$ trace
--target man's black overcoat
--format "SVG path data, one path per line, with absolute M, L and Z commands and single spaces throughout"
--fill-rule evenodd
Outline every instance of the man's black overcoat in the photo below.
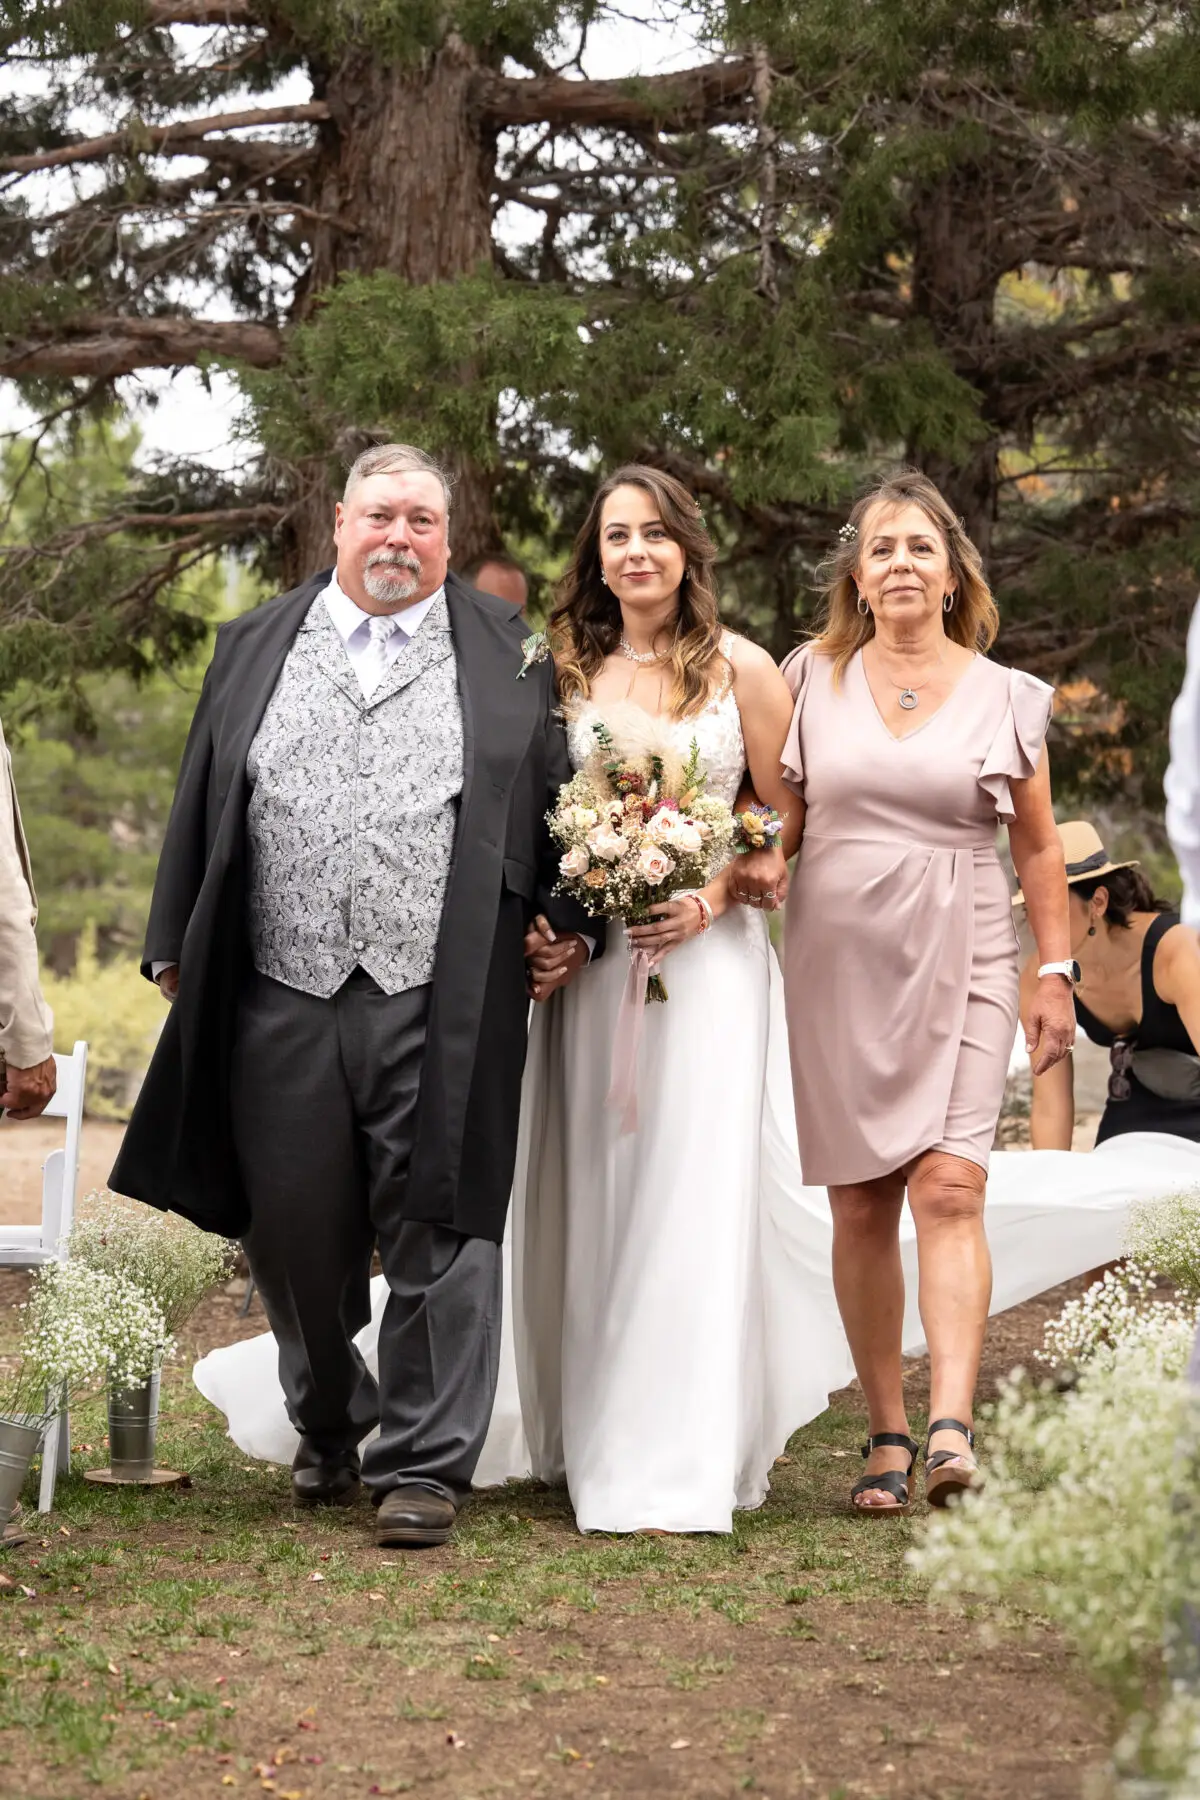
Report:
M 525 627 L 509 604 L 472 589 L 452 575 L 445 582 L 464 721 L 464 781 L 438 948 L 405 1217 L 500 1241 L 503 1233 L 515 1152 L 527 1019 L 522 934 L 536 909 L 561 930 L 586 929 L 602 950 L 603 927 L 565 898 L 552 896 L 557 862 L 544 817 L 570 770 L 548 659 L 519 677 Z M 245 918 L 247 754 L 298 628 L 329 577 L 329 571 L 220 628 L 185 751 L 155 884 L 143 964 L 180 963 L 180 993 L 167 1018 L 110 1180 L 114 1190 L 187 1217 L 203 1228 L 238 1237 L 250 1223 L 232 1144 L 230 1117 L 231 1046 L 239 988 L 250 966 Z

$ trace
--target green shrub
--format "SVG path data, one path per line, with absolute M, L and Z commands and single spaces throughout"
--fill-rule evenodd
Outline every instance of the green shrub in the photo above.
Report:
M 87 1039 L 90 1048 L 85 1104 L 90 1115 L 103 1118 L 127 1119 L 162 1025 L 166 1007 L 156 989 L 142 977 L 133 959 L 121 959 L 101 964 L 97 955 L 95 926 L 88 926 L 81 935 L 74 973 L 63 978 L 44 972 L 42 988 L 55 1016 L 55 1046 L 61 1051 L 69 1050 L 77 1039 Z

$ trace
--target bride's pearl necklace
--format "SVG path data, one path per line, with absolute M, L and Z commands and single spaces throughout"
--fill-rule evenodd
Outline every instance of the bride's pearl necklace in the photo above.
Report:
M 630 661 L 639 665 L 646 665 L 664 660 L 663 655 L 653 649 L 645 652 L 639 652 L 630 643 L 623 633 L 619 641 L 619 647 L 623 656 Z

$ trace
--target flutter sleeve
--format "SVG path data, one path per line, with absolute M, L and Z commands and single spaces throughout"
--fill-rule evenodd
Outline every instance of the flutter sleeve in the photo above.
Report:
M 1016 818 L 1009 782 L 1030 779 L 1035 773 L 1040 760 L 1053 708 L 1054 690 L 1052 686 L 1020 670 L 1010 669 L 1008 674 L 1008 696 L 1004 715 L 983 759 L 979 781 L 994 803 L 998 820 L 1008 825 Z
M 794 699 L 793 715 L 781 757 L 782 774 L 785 782 L 800 795 L 804 795 L 804 770 L 802 744 L 802 717 L 807 690 L 811 679 L 814 653 L 811 644 L 803 644 L 788 654 L 781 665 L 781 671 Z

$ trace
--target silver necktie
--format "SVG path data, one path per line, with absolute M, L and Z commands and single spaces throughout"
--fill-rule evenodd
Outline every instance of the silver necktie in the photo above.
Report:
M 394 615 L 372 615 L 369 622 L 369 641 L 362 668 L 364 694 L 369 700 L 387 675 L 390 665 L 388 646 L 391 636 L 400 626 L 400 619 Z

